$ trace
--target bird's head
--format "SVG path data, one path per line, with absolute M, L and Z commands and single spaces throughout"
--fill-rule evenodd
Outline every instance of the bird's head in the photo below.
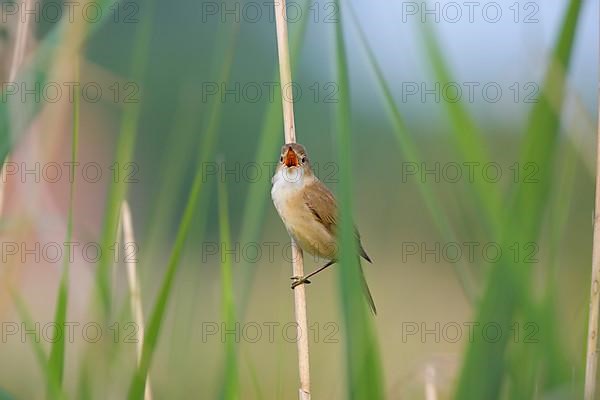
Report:
M 301 145 L 296 143 L 288 143 L 283 145 L 281 151 L 277 171 L 281 172 L 286 181 L 289 181 L 297 183 L 302 183 L 305 177 L 311 177 L 313 174 L 305 148 Z
M 298 168 L 302 169 L 306 171 L 310 171 L 310 165 L 308 157 L 305 149 L 302 145 L 295 143 L 289 143 L 282 146 L 279 163 L 279 167 L 291 170 Z

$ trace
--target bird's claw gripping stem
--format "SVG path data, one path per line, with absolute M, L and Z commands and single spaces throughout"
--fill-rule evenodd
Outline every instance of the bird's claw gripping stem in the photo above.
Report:
M 298 286 L 302 284 L 309 284 L 311 283 L 310 280 L 300 276 L 294 276 L 290 278 L 293 282 L 291 286 L 292 289 L 294 289 Z

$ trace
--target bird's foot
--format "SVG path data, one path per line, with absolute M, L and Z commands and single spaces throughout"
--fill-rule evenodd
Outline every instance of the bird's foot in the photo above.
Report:
M 301 276 L 294 276 L 290 278 L 293 282 L 291 286 L 292 289 L 294 289 L 298 286 L 302 284 L 310 284 L 311 282 L 307 279 Z

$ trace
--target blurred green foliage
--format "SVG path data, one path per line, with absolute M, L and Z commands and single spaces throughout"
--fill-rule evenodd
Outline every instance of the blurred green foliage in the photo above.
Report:
M 564 124 L 564 104 L 569 95 L 569 68 L 577 43 L 582 0 L 569 0 L 545 69 L 539 101 L 527 110 L 527 123 L 515 134 L 503 134 L 523 122 L 509 114 L 502 123 L 489 121 L 464 102 L 425 103 L 420 114 L 400 99 L 400 84 L 389 77 L 399 59 L 376 51 L 382 47 L 366 33 L 367 17 L 350 10 L 350 3 L 334 2 L 339 12 L 335 24 L 317 24 L 310 13 L 291 25 L 293 75 L 305 92 L 295 105 L 299 141 L 307 146 L 312 159 L 324 163 L 337 159 L 331 182 L 340 200 L 342 257 L 334 275 L 336 292 L 331 296 L 326 277 L 308 287 L 309 320 L 339 323 L 343 347 L 312 342 L 314 397 L 368 399 L 424 396 L 420 374 L 419 356 L 429 366 L 435 353 L 452 352 L 461 367 L 437 367 L 440 375 L 449 374 L 450 380 L 435 382 L 447 398 L 484 399 L 579 398 L 582 376 L 590 252 L 590 229 L 585 228 L 592 202 L 592 172 Z M 271 240 L 286 244 L 289 238 L 269 206 L 270 168 L 264 163 L 277 160 L 277 150 L 283 139 L 279 90 L 254 102 L 221 93 L 224 87 L 277 82 L 274 23 L 265 17 L 255 22 L 223 23 L 220 17 L 203 20 L 206 2 L 184 1 L 173 3 L 137 1 L 139 23 L 113 23 L 110 12 L 80 39 L 82 58 L 100 68 L 140 84 L 141 102 L 109 109 L 106 116 L 122 122 L 119 132 L 103 132 L 111 158 L 122 163 L 133 159 L 139 166 L 142 183 L 132 187 L 112 182 L 106 191 L 103 225 L 94 232 L 106 247 L 115 240 L 120 202 L 126 197 L 132 205 L 141 249 L 142 296 L 149 316 L 140 367 L 136 368 L 131 350 L 122 343 L 111 343 L 76 353 L 77 364 L 65 364 L 64 340 L 48 349 L 36 342 L 32 347 L 51 397 L 99 398 L 108 393 L 128 393 L 131 399 L 142 398 L 148 372 L 157 398 L 202 392 L 202 398 L 278 398 L 296 393 L 295 346 L 198 341 L 199 324 L 209 321 L 291 321 L 292 301 L 288 286 L 289 263 L 279 253 L 275 260 L 256 262 L 224 258 L 205 260 L 203 244 L 217 241 L 225 247 Z M 406 241 L 427 243 L 475 240 L 496 242 L 506 249 L 514 243 L 537 243 L 541 250 L 538 264 L 505 261 L 496 264 L 404 261 L 399 247 Z M 401 323 L 414 320 L 415 313 L 425 321 L 470 320 L 496 323 L 505 328 L 534 322 L 540 334 L 538 343 L 512 342 L 506 334 L 498 342 L 410 343 L 401 341 Z M 539 166 L 539 184 L 495 184 L 478 179 L 473 184 L 402 179 L 403 163 L 497 162 L 509 165 L 516 161 Z M 456 81 L 451 52 L 434 27 L 424 24 L 414 30 L 422 41 L 422 61 L 434 82 Z M 39 45 L 21 74 L 23 80 L 44 82 L 69 25 L 44 25 L 38 32 Z M 26 103 L 14 119 L 10 103 L 0 103 L 0 160 L 17 145 L 42 108 Z M 375 263 L 366 270 L 381 314 L 372 320 L 361 300 L 351 221 L 356 220 Z M 110 259 L 105 257 L 95 272 L 100 295 L 90 297 L 102 310 L 97 317 L 127 321 L 127 312 L 118 313 L 117 290 L 109 285 Z M 56 305 L 55 322 L 68 320 L 66 273 Z M 14 393 L 38 393 L 25 375 L 21 383 L 0 382 Z M 13 297 L 22 320 L 34 321 L 25 300 L 16 292 Z M 72 148 L 89 146 L 84 127 L 72 133 Z M 78 224 L 71 196 L 67 219 L 76 237 Z M 335 102 L 324 102 L 325 84 L 336 83 Z M 259 167 L 259 177 L 250 180 L 243 167 L 251 163 Z M 488 103 L 488 113 L 507 113 L 502 107 Z M 74 371 L 80 382 L 62 382 Z M 363 65 L 357 62 L 356 51 L 366 55 Z M 223 368 L 215 368 L 214 358 L 222 360 Z M 345 375 L 345 386 L 333 383 Z M 311 87 L 321 90 L 315 101 Z M 219 93 L 208 94 L 216 83 Z

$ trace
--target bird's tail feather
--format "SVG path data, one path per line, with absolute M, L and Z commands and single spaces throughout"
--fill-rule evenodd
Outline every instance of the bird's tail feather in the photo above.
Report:
M 360 258 L 358 259 L 360 272 L 361 282 L 361 286 L 362 284 L 364 294 L 370 308 L 371 312 L 375 315 L 377 314 L 377 309 L 370 290 L 367 283 L 362 266 L 360 262 Z

